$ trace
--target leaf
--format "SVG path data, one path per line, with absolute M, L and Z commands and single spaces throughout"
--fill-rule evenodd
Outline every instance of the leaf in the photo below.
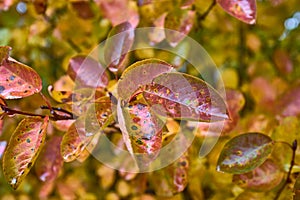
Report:
M 144 59 L 146 60 L 139 61 L 128 67 L 123 73 L 118 83 L 117 91 L 120 98 L 124 100 L 128 101 L 129 99 L 138 88 L 144 85 L 151 83 L 152 80 L 157 76 L 164 73 L 170 72 L 173 68 L 171 65 L 161 60 L 157 59 Z
M 61 154 L 65 162 L 70 162 L 74 160 L 78 157 L 79 157 L 86 147 L 90 142 L 92 138 L 93 137 L 87 137 L 85 131 L 84 122 L 81 117 L 79 119 L 75 121 L 64 135 L 62 139 L 61 146 Z
M 180 9 L 178 8 L 179 9 L 175 9 L 167 14 L 165 21 L 164 27 L 166 28 L 165 31 L 166 38 L 169 44 L 173 47 L 174 47 L 188 35 L 191 30 L 193 26 L 195 16 L 195 12 L 193 11 Z
M 111 101 L 110 98 L 105 96 L 98 99 L 92 104 L 91 104 L 86 113 L 85 120 L 85 125 L 86 123 L 85 129 L 87 137 L 88 136 L 94 135 L 108 126 L 114 119 L 112 111 L 113 110 L 112 106 L 113 106 Z
M 225 11 L 237 19 L 249 24 L 255 24 L 256 22 L 256 0 L 234 0 L 236 1 L 228 0 L 217 0 L 217 2 L 224 10 Z
M 22 120 L 17 127 L 11 137 L 8 145 L 3 157 L 3 167 L 4 175 L 10 185 L 16 190 L 20 184 L 24 179 L 29 172 L 39 154 L 40 150 L 44 143 L 46 135 L 47 126 L 49 121 L 49 117 L 48 116 L 43 119 L 39 117 L 29 117 Z
M 47 0 L 33 0 L 33 4 L 36 12 L 39 14 L 44 14 L 46 12 L 47 6 Z
M 37 73 L 31 68 L 9 57 L 8 59 L 3 61 L 0 67 L 0 95 L 5 99 L 16 99 L 26 97 L 36 93 L 40 92 L 42 88 L 42 83 L 41 79 Z
M 3 120 L 1 119 L 2 115 L 0 115 L 0 137 L 2 135 L 3 125 Z
M 134 30 L 130 23 L 126 21 L 112 28 L 105 42 L 104 51 L 104 58 L 109 70 L 113 72 L 117 72 L 125 57 L 129 52 L 131 48 L 134 41 Z
M 7 142 L 5 141 L 0 141 L 0 159 L 1 159 L 7 145 Z
M 241 187 L 245 189 L 248 189 L 256 191 L 269 191 L 276 187 L 278 185 L 279 185 L 284 176 L 284 174 L 280 169 L 278 165 L 270 159 L 267 159 L 263 164 L 256 168 L 252 171 L 244 174 L 235 174 L 233 177 L 233 183 L 237 184 Z
M 114 26 L 126 21 L 130 22 L 133 27 L 137 27 L 138 24 L 140 19 L 139 20 L 139 15 L 136 4 L 128 0 L 109 0 L 111 1 L 103 0 L 95 0 L 95 1 L 99 6 L 105 18 L 109 20 L 112 24 Z
M 82 87 L 86 87 L 97 88 L 106 87 L 108 83 L 108 77 L 104 69 L 99 62 L 90 57 L 82 55 L 78 55 L 76 56 L 75 56 L 70 59 L 67 73 L 71 78 L 74 81 L 78 84 L 77 87 L 81 86 Z
M 54 87 L 50 85 L 49 87 L 48 85 L 48 92 L 52 98 L 56 101 L 60 103 L 70 103 L 83 101 L 87 100 L 91 98 L 94 92 L 93 90 L 89 88 L 85 88 L 79 89 L 72 91 L 60 91 L 54 90 Z
M 121 102 L 119 99 L 118 103 L 117 114 L 120 127 L 126 146 L 130 153 L 136 157 L 137 163 L 142 170 L 146 168 L 158 155 L 162 144 L 162 128 L 164 124 L 158 117 L 156 117 L 148 106 L 142 103 L 134 102 L 126 106 L 120 106 Z
M 12 48 L 8 46 L 0 46 L 0 65 L 9 58 L 9 52 L 10 52 Z
M 276 49 L 273 55 L 273 60 L 276 66 L 280 73 L 284 74 L 288 74 L 292 72 L 294 67 L 293 68 L 293 63 L 288 52 L 282 49 Z
M 183 155 L 172 164 L 169 166 L 165 168 L 155 172 L 154 173 L 151 178 L 154 186 L 155 193 L 159 196 L 170 197 L 176 194 L 177 193 L 182 192 L 186 187 L 188 183 L 188 178 L 189 162 L 187 153 L 184 153 Z
M 186 74 L 173 72 L 175 73 L 166 73 L 156 77 L 151 84 L 147 85 L 143 91 L 143 95 L 148 104 L 151 105 L 152 109 L 158 114 L 165 117 L 169 117 L 178 119 L 182 119 L 200 121 L 217 121 L 229 118 L 228 117 L 225 102 L 215 89 L 214 89 L 207 83 L 195 77 Z
M 71 3 L 72 7 L 76 12 L 77 15 L 83 19 L 90 19 L 94 17 L 94 14 L 92 9 L 91 8 L 90 2 L 85 1 L 81 0 L 79 1 L 72 1 Z
M 257 133 L 253 132 L 254 133 L 247 133 L 236 136 L 226 143 L 222 150 L 217 163 L 217 171 L 220 171 L 230 173 L 239 174 L 246 173 L 254 169 L 262 164 L 267 158 L 272 151 L 274 143 L 270 137 L 261 133 Z
M 86 147 L 82 152 L 76 159 L 78 161 L 82 163 L 87 159 L 96 147 L 98 143 L 100 135 L 101 135 L 101 133 L 97 133 L 97 134 L 93 136 L 91 140 Z
M 58 175 L 63 165 L 63 160 L 60 153 L 60 145 L 62 140 L 62 136 L 53 136 L 50 140 L 46 142 L 46 144 L 39 157 L 35 165 L 36 173 L 39 179 L 44 182 L 54 181 Z
M 292 86 L 283 94 L 283 95 L 278 98 L 278 101 L 275 107 L 277 109 L 277 113 L 284 117 L 291 116 L 299 116 L 300 114 L 299 104 L 300 102 L 300 84 L 296 84 L 298 85 Z

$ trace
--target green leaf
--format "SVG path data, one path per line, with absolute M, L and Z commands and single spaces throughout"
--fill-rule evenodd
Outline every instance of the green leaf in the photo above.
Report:
M 244 174 L 235 174 L 233 177 L 233 183 L 237 184 L 241 187 L 245 189 L 248 189 L 256 191 L 268 191 L 276 187 L 280 183 L 284 176 L 284 174 L 276 163 L 269 159 L 267 159 L 263 164 L 256 168 L 252 171 Z
M 269 155 L 272 151 L 274 145 L 274 141 L 269 137 L 261 133 L 246 133 L 237 136 L 233 138 L 227 142 L 222 150 L 217 163 L 217 171 L 227 172 L 228 173 L 239 174 L 246 173 L 254 169 L 259 166 L 267 159 Z
M 137 62 L 128 67 L 123 73 L 118 83 L 117 91 L 120 98 L 124 100 L 128 101 L 129 99 L 137 89 L 144 85 L 151 83 L 154 78 L 161 74 L 169 72 L 173 69 L 172 65 L 169 64 L 161 60 L 152 58 L 151 59 L 147 59 L 140 61 Z
M 117 113 L 121 131 L 122 131 L 123 139 L 129 152 L 134 155 L 140 168 L 143 169 L 149 165 L 158 156 L 162 143 L 162 130 L 164 123 L 158 117 L 154 115 L 150 108 L 146 105 L 141 103 L 135 102 L 130 103 L 129 105 L 121 106 L 121 102 L 119 99 Z
M 180 119 L 184 119 L 198 121 L 217 121 L 225 119 L 228 119 L 227 111 L 225 102 L 215 89 L 214 89 L 207 83 L 198 78 L 186 74 L 173 72 L 171 73 L 166 73 L 156 77 L 149 86 L 148 84 L 143 91 L 143 95 L 148 104 L 149 104 L 156 113 L 162 116 Z
M 40 92 L 42 88 L 42 83 L 41 79 L 37 73 L 31 68 L 9 57 L 3 61 L 0 67 L 0 95 L 5 99 L 16 99 L 26 97 L 36 93 Z
M 178 46 L 176 45 L 187 36 L 191 30 L 193 26 L 194 21 L 195 13 L 194 11 L 187 10 L 177 8 L 179 9 L 175 9 L 167 14 L 165 21 L 164 27 L 166 28 L 165 31 L 166 38 L 170 45 L 173 47 Z
M 126 21 L 112 28 L 105 43 L 104 50 L 104 57 L 109 70 L 113 72 L 117 72 L 123 61 L 130 50 L 134 41 L 134 30 L 130 23 Z
M 102 97 L 101 97 L 91 104 L 88 109 L 85 116 L 85 121 L 86 127 L 85 125 L 86 135 L 88 136 L 93 135 L 97 133 L 107 127 L 114 119 L 112 111 L 113 109 L 113 105 L 111 102 L 110 98 L 106 96 Z
M 224 10 L 225 11 L 237 19 L 249 24 L 255 24 L 256 22 L 256 0 L 241 0 L 237 1 L 225 0 L 217 0 L 217 2 Z
M 80 117 L 79 119 L 75 121 L 64 135 L 61 144 L 61 154 L 65 162 L 70 162 L 76 159 L 83 151 L 90 142 L 92 138 L 93 137 L 90 137 L 86 136 L 84 124 L 84 120 Z
M 50 140 L 46 142 L 46 144 L 41 153 L 36 163 L 35 168 L 36 173 L 40 180 L 44 182 L 53 181 L 58 175 L 63 165 L 63 160 L 60 153 L 60 145 L 62 140 L 62 136 L 53 136 Z
M 108 76 L 105 71 L 105 70 L 101 64 L 94 59 L 88 56 L 82 55 L 79 55 L 75 56 L 70 59 L 68 68 L 67 72 L 70 77 L 74 81 L 78 84 L 77 87 L 82 86 L 80 87 L 84 87 L 99 88 L 106 87 L 108 83 Z
M 49 121 L 49 117 L 42 118 L 38 117 L 29 117 L 22 120 L 14 132 L 11 137 L 8 145 L 3 157 L 3 167 L 4 175 L 10 185 L 15 189 L 19 186 L 29 172 L 39 154 L 40 151 L 45 141 L 47 126 Z

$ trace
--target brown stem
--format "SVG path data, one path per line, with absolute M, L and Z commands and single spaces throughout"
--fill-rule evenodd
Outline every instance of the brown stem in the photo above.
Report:
M 203 14 L 198 17 L 198 19 L 199 21 L 204 20 L 205 20 L 205 19 L 211 11 L 216 4 L 217 3 L 216 0 L 213 0 L 209 7 L 208 8 Z
M 275 200 L 279 199 L 280 196 L 282 192 L 286 186 L 286 185 L 290 183 L 291 179 L 290 181 L 290 177 L 292 170 L 292 169 L 295 163 L 295 159 L 297 146 L 297 140 L 294 140 L 293 144 L 291 145 L 287 143 L 283 142 L 280 142 L 286 144 L 292 148 L 293 152 L 291 161 L 289 169 L 286 180 L 284 184 L 282 186 L 278 191 L 274 199 Z

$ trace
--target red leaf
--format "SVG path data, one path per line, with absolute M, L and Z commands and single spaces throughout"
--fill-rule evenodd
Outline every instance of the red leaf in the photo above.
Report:
M 130 22 L 133 27 L 137 27 L 137 26 L 139 22 L 139 15 L 136 7 L 134 3 L 133 5 L 129 0 L 109 0 L 111 1 L 103 0 L 95 0 L 96 3 L 100 6 L 101 10 L 106 18 L 111 21 L 112 25 L 115 26 L 121 23 L 126 21 Z
M 185 153 L 177 160 L 171 165 L 154 173 L 152 176 L 152 179 L 155 191 L 158 196 L 161 196 L 170 197 L 176 194 L 177 193 L 182 192 L 186 187 L 188 183 L 188 176 L 189 162 L 187 153 Z
M 64 135 L 61 144 L 61 154 L 65 162 L 70 162 L 76 159 L 83 151 L 90 142 L 92 138 L 93 137 L 87 137 L 85 133 L 84 121 L 81 119 L 79 119 L 75 121 Z
M 9 9 L 12 4 L 13 6 L 14 0 L 3 0 L 5 1 L 1 1 L 0 4 L 0 10 L 5 10 L 5 11 Z
M 42 88 L 42 82 L 38 74 L 31 68 L 9 57 L 9 58 L 3 61 L 0 67 L 0 95 L 5 99 L 14 99 L 26 97 L 36 93 L 40 92 Z
M 128 22 L 124 22 L 112 28 L 105 43 L 104 50 L 104 55 L 105 61 L 108 66 L 109 70 L 113 72 L 117 72 L 123 61 L 130 50 L 134 41 L 134 30 L 130 23 Z
M 280 73 L 287 74 L 291 73 L 293 70 L 293 64 L 291 59 L 288 53 L 288 52 L 285 51 L 281 49 L 277 49 L 274 53 L 273 55 L 273 59 L 276 66 L 280 72 Z
M 127 148 L 132 155 L 134 155 L 140 168 L 140 169 L 144 169 L 158 156 L 162 143 L 162 128 L 164 124 L 159 118 L 155 116 L 148 106 L 144 104 L 135 102 L 130 103 L 129 106 L 121 107 L 121 102 L 119 99 L 118 106 L 118 119 L 124 140 Z
M 154 79 L 151 84 L 146 86 L 143 92 L 144 97 L 147 102 L 157 114 L 164 116 L 173 118 L 200 121 L 217 121 L 229 118 L 228 117 L 225 103 L 221 96 L 209 85 L 200 79 L 186 74 L 175 72 L 177 73 L 166 73 L 159 76 Z
M 46 131 L 49 120 L 49 117 L 42 118 L 38 117 L 29 117 L 22 120 L 14 132 L 11 137 L 3 158 L 3 167 L 4 175 L 7 180 L 11 186 L 15 189 L 19 186 L 30 170 L 39 154 L 40 150 L 44 143 L 46 135 Z
M 78 55 L 70 59 L 69 64 L 68 70 L 67 72 L 71 79 L 76 82 L 79 86 L 96 88 L 101 87 L 106 87 L 108 83 L 108 77 L 100 63 L 93 59 L 93 58 L 82 55 Z
M 283 94 L 279 99 L 276 106 L 277 110 L 277 113 L 284 117 L 291 116 L 299 116 L 300 114 L 300 106 L 299 108 L 300 102 L 300 86 L 299 84 L 293 87 L 292 87 Z
M 256 23 L 256 0 L 217 0 L 218 4 L 228 13 L 238 19 L 244 22 L 249 24 L 253 24 Z
M 63 160 L 60 153 L 60 145 L 62 140 L 62 136 L 54 136 L 48 141 L 47 142 L 38 159 L 35 166 L 37 175 L 41 181 L 45 182 L 52 181 L 57 177 L 63 165 Z
M 157 76 L 164 73 L 170 72 L 173 68 L 171 65 L 161 60 L 157 59 L 145 59 L 147 60 L 140 61 L 135 63 L 126 69 L 123 73 L 118 83 L 118 89 L 117 87 L 118 94 L 120 98 L 125 100 L 128 101 L 129 99 L 138 88 L 144 85 L 151 83 L 152 80 Z
M 165 19 L 165 23 L 164 27 L 166 28 L 165 31 L 166 38 L 169 43 L 172 47 L 174 47 L 189 34 L 193 26 L 195 14 L 195 12 L 193 11 L 178 9 L 172 10 L 174 11 L 169 12 Z M 167 29 L 171 29 L 171 31 L 169 30 Z
M 71 4 L 73 8 L 76 12 L 77 15 L 83 19 L 89 19 L 94 17 L 94 14 L 92 9 L 91 8 L 90 2 L 85 1 L 81 0 L 83 1 L 72 1 Z
M 33 4 L 36 12 L 39 14 L 44 14 L 46 12 L 47 6 L 47 0 L 33 0 Z
M 269 159 L 268 159 L 260 166 L 256 168 L 252 171 L 244 174 L 237 174 L 233 176 L 233 182 L 237 184 L 241 187 L 245 189 L 248 189 L 256 191 L 268 191 L 276 187 L 281 181 L 284 175 L 285 174 L 281 171 L 280 171 L 279 167 L 276 163 Z
M 113 108 L 111 107 L 113 106 L 111 102 L 110 98 L 105 96 L 98 99 L 92 104 L 91 105 L 88 109 L 85 116 L 85 122 L 86 126 L 85 127 L 86 135 L 94 135 L 108 126 L 114 119 L 112 113 Z

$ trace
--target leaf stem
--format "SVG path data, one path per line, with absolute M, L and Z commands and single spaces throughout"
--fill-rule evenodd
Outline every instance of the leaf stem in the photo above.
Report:
M 278 191 L 274 199 L 275 200 L 279 199 L 280 196 L 282 192 L 288 183 L 290 183 L 291 179 L 290 181 L 290 177 L 292 170 L 292 169 L 295 163 L 295 159 L 297 146 L 297 140 L 294 140 L 292 144 L 292 145 L 286 142 L 280 141 L 278 142 L 281 143 L 286 144 L 291 147 L 291 148 L 293 152 L 291 161 L 289 169 L 286 180 L 284 184 L 282 186 Z
M 205 20 L 205 19 L 211 11 L 216 4 L 217 3 L 216 0 L 213 0 L 209 7 L 208 8 L 202 15 L 198 16 L 198 20 L 201 21 L 201 20 Z

